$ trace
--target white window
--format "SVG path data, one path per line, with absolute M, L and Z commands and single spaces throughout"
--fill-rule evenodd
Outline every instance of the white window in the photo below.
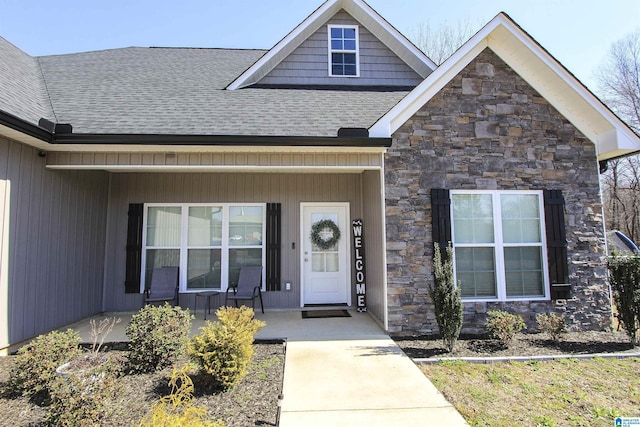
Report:
M 340 26 L 328 25 L 329 61 L 329 76 L 352 77 L 359 77 L 359 55 L 358 26 Z
M 542 193 L 537 191 L 473 191 L 451 190 L 452 234 L 456 283 L 460 283 L 462 297 L 466 299 L 485 300 L 545 299 L 547 295 L 547 274 Z
M 265 264 L 265 247 L 264 243 L 266 210 L 264 204 L 200 204 L 196 205 L 172 204 L 146 204 L 145 210 L 143 240 L 144 244 L 143 257 L 143 266 L 141 290 L 149 284 L 153 268 L 170 266 L 179 267 L 180 275 L 180 292 L 208 290 L 226 290 L 228 284 L 236 282 L 241 267 L 245 265 L 256 265 L 261 266 Z

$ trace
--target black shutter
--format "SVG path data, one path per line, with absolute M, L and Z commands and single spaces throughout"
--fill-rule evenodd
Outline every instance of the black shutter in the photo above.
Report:
M 451 240 L 451 234 L 450 191 L 447 189 L 432 189 L 431 192 L 432 214 L 432 234 L 433 242 L 439 244 L 441 250 L 445 251 Z
M 551 287 L 551 299 L 566 299 L 571 297 L 571 287 L 569 280 L 567 254 L 567 246 L 564 213 L 564 198 L 561 190 L 544 190 L 545 221 L 546 225 L 547 249 L 549 273 L 549 280 Z
M 281 291 L 281 203 L 267 203 L 266 246 L 266 291 Z
M 139 293 L 140 291 L 142 249 L 143 213 L 143 204 L 129 204 L 126 255 L 125 289 L 125 293 Z

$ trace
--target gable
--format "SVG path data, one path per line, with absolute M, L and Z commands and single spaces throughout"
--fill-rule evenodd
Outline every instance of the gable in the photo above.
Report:
M 256 84 L 261 85 L 344 85 L 385 87 L 392 86 L 415 87 L 422 81 L 422 77 L 405 63 L 365 27 L 345 11 L 341 10 L 309 37 L 278 65 Z M 356 26 L 358 30 L 359 42 L 359 77 L 329 77 L 328 30 L 330 25 L 343 26 Z
M 371 136 L 378 137 L 387 136 L 393 133 L 434 96 L 469 63 L 488 47 L 566 118 L 595 145 L 599 160 L 606 160 L 640 151 L 640 138 L 564 67 L 521 28 L 514 23 L 506 14 L 501 13 L 477 33 L 430 75 L 405 98 L 377 121 L 369 130 Z
M 273 70 L 306 40 L 315 33 L 330 19 L 343 9 L 393 52 L 399 58 L 420 76 L 425 79 L 437 66 L 429 58 L 362 0 L 327 0 L 305 20 L 279 42 L 266 54 L 228 85 L 227 90 L 234 90 L 256 84 Z

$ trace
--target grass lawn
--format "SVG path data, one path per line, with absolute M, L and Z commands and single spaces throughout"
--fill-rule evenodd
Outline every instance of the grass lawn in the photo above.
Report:
M 471 426 L 600 426 L 613 427 L 615 417 L 640 417 L 640 359 L 609 359 L 598 358 L 590 360 L 567 359 L 548 362 L 535 362 L 476 364 L 461 362 L 443 362 L 431 365 L 420 365 L 421 370 L 459 411 Z

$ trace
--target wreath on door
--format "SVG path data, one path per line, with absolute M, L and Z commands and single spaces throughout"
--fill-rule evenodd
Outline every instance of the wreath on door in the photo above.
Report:
M 322 250 L 326 250 L 331 248 L 337 244 L 341 236 L 340 230 L 334 221 L 329 219 L 325 219 L 317 222 L 312 225 L 311 238 L 312 243 Z

